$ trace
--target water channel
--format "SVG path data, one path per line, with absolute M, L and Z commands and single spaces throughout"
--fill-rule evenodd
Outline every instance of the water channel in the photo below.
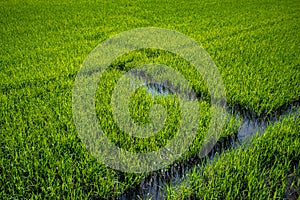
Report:
M 118 197 L 117 196 L 116 200 L 139 199 L 150 199 L 154 200 L 159 199 L 164 199 L 165 195 L 166 185 L 175 185 L 180 183 L 187 175 L 190 172 L 196 167 L 203 167 L 208 160 L 212 160 L 216 152 L 220 153 L 229 148 L 237 148 L 248 141 L 250 137 L 258 132 L 259 134 L 263 134 L 268 126 L 282 120 L 284 116 L 289 115 L 296 114 L 297 110 L 300 104 L 299 100 L 281 107 L 277 111 L 264 116 L 259 116 L 254 113 L 248 111 L 239 106 L 230 107 L 226 110 L 231 114 L 242 119 L 238 132 L 235 136 L 218 142 L 206 158 L 193 157 L 186 161 L 175 163 L 167 169 L 163 169 L 152 173 L 143 179 L 140 184 L 135 187 L 128 190 Z M 154 95 L 167 95 L 173 91 L 159 84 L 146 84 L 148 92 Z M 196 98 L 195 95 L 191 95 L 190 99 Z M 299 113 L 297 115 L 299 118 Z

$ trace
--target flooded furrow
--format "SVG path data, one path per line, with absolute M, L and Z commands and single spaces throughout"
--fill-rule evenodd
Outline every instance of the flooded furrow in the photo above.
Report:
M 183 179 L 196 167 L 203 167 L 205 164 L 213 159 L 216 153 L 220 154 L 225 150 L 229 148 L 236 148 L 247 141 L 250 137 L 258 132 L 262 135 L 268 126 L 276 122 L 280 122 L 284 116 L 289 115 L 296 114 L 298 108 L 300 104 L 299 100 L 283 106 L 276 111 L 268 114 L 259 116 L 252 112 L 245 110 L 240 106 L 235 106 L 227 109 L 228 113 L 238 118 L 242 119 L 239 129 L 235 136 L 227 138 L 222 138 L 216 144 L 206 158 L 202 158 L 195 156 L 187 160 L 172 164 L 168 169 L 162 169 L 152 173 L 145 178 L 135 187 L 128 190 L 118 197 L 115 200 L 140 199 L 150 199 L 154 200 L 159 199 L 164 199 L 166 192 L 166 185 L 175 185 L 180 184 Z M 161 85 L 155 85 L 147 84 L 146 86 L 149 92 L 153 95 L 165 95 L 175 92 Z M 195 95 L 191 95 L 190 98 L 194 99 Z M 297 113 L 298 117 L 299 113 Z

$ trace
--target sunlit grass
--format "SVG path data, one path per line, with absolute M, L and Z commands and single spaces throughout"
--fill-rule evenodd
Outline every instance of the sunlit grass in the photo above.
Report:
M 167 28 L 182 32 L 197 41 L 208 51 L 221 73 L 226 89 L 228 103 L 258 113 L 270 113 L 293 101 L 299 101 L 300 92 L 299 53 L 299 1 L 293 1 L 206 1 L 130 1 L 37 1 L 33 0 L 23 1 L 6 0 L 0 2 L 1 35 L 0 46 L 0 199 L 35 199 L 54 198 L 77 199 L 99 197 L 112 198 L 120 194 L 129 187 L 139 184 L 143 176 L 119 172 L 108 168 L 93 158 L 85 148 L 77 135 L 72 115 L 72 90 L 76 74 L 87 55 L 102 41 L 120 32 L 134 28 L 151 26 Z M 199 103 L 202 112 L 196 139 L 182 159 L 186 159 L 198 153 L 203 135 L 206 131 L 210 120 L 210 104 L 207 89 L 202 79 L 187 62 L 170 53 L 161 51 L 146 50 L 125 55 L 114 62 L 106 74 L 108 82 L 99 84 L 97 100 L 105 100 L 105 104 L 96 104 L 98 116 L 109 138 L 121 147 L 135 151 L 151 151 L 159 148 L 172 138 L 177 125 L 177 112 L 176 101 L 171 97 L 152 97 L 142 89 L 133 97 L 131 111 L 135 120 L 145 123 L 150 120 L 145 112 L 136 112 L 140 106 L 157 102 L 169 107 L 169 124 L 160 134 L 147 140 L 139 140 L 122 133 L 114 123 L 109 109 L 110 90 L 121 73 L 141 64 L 156 62 L 168 65 L 182 73 L 191 83 L 197 94 L 204 99 Z M 237 133 L 237 119 L 230 116 L 221 137 L 229 137 Z M 287 168 L 297 154 L 289 154 L 289 160 L 279 157 L 280 162 L 284 160 L 281 171 L 274 164 L 274 173 L 279 170 L 279 180 L 288 175 Z M 296 126 L 291 122 L 286 123 L 282 129 L 278 124 L 270 132 L 275 132 L 299 126 L 298 120 Z M 279 146 L 269 146 L 256 146 L 270 153 L 281 151 Z M 297 143 L 289 143 L 292 138 L 285 138 L 284 148 L 295 149 Z M 254 194 L 260 190 L 249 183 Z M 141 104 L 136 104 L 134 99 L 142 97 Z M 280 186 L 276 195 L 281 196 L 283 190 Z M 270 182 L 270 188 L 276 187 L 275 183 Z M 254 149 L 248 148 L 250 153 L 255 154 Z M 224 192 L 228 189 L 226 185 L 222 185 Z
M 253 137 L 251 143 L 240 148 L 229 151 L 217 157 L 210 163 L 205 166 L 199 168 L 188 174 L 186 180 L 179 186 L 168 187 L 168 199 L 187 199 L 194 196 L 197 199 L 245 199 L 256 199 L 281 198 L 294 199 L 299 197 L 299 190 L 300 186 L 299 179 L 299 158 L 300 154 L 299 150 L 300 144 L 300 123 L 299 112 L 296 115 L 285 118 L 282 122 L 270 126 L 262 136 L 257 135 Z

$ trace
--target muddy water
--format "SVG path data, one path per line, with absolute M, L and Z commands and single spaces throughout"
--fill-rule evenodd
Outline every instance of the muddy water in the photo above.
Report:
M 141 183 L 134 188 L 128 190 L 117 198 L 117 200 L 138 199 L 150 199 L 154 200 L 159 199 L 164 199 L 166 192 L 166 185 L 178 185 L 186 176 L 190 172 L 196 167 L 201 167 L 211 160 L 212 160 L 216 152 L 220 153 L 229 148 L 235 148 L 248 141 L 250 136 L 258 132 L 261 134 L 265 131 L 268 126 L 283 119 L 283 116 L 296 113 L 300 103 L 300 101 L 297 101 L 282 107 L 277 111 L 265 116 L 258 116 L 255 114 L 242 109 L 241 107 L 236 107 L 228 108 L 228 112 L 234 116 L 242 118 L 242 120 L 237 136 L 226 139 L 224 139 L 216 144 L 206 158 L 193 157 L 186 161 L 183 161 L 179 163 L 175 163 L 167 169 L 163 169 L 159 171 L 155 172 L 143 179 Z M 148 91 L 153 95 L 166 95 L 172 93 L 172 91 L 159 85 L 147 85 Z M 193 99 L 196 97 L 192 95 L 189 99 Z

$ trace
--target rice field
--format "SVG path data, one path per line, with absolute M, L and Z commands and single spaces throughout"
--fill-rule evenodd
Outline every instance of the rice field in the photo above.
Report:
M 203 166 L 194 169 L 180 185 L 168 187 L 168 192 L 167 199 L 199 199 L 203 198 L 212 199 L 273 199 L 277 198 L 282 199 L 295 199 L 299 198 L 299 189 L 300 185 L 299 178 L 299 138 L 300 129 L 299 118 L 299 114 L 285 117 L 281 123 L 277 123 L 268 127 L 263 136 L 256 135 L 252 137 L 252 141 L 242 147 L 224 153 L 215 157 L 213 161 Z
M 300 2 L 296 0 L 241 1 L 227 0 L 202 1 L 192 0 L 159 1 L 131 0 L 93 1 L 55 0 L 47 2 L 32 0 L 1 0 L 0 5 L 1 30 L 0 70 L 0 199 L 208 199 L 299 199 L 300 183 L 299 167 L 300 131 L 299 111 L 300 93 L 300 45 L 299 34 Z M 158 150 L 166 145 L 175 136 L 179 128 L 180 116 L 180 105 L 178 96 L 169 91 L 162 91 L 159 85 L 147 85 L 136 90 L 130 98 L 129 111 L 134 122 L 138 124 L 149 124 L 153 118 L 149 113 L 150 108 L 158 104 L 166 110 L 164 127 L 156 135 L 146 138 L 139 138 L 129 135 L 119 127 L 114 118 L 112 106 L 113 90 L 124 73 L 133 72 L 135 67 L 145 64 L 165 64 L 181 74 L 189 81 L 195 93 L 190 98 L 197 102 L 201 113 L 195 137 L 188 149 L 174 164 L 155 172 L 139 173 L 122 172 L 111 168 L 100 162 L 90 153 L 78 135 L 72 109 L 72 96 L 76 77 L 85 59 L 98 44 L 121 32 L 142 27 L 159 27 L 177 31 L 195 40 L 206 50 L 219 70 L 226 91 L 227 107 L 226 119 L 215 148 L 204 158 L 199 157 L 199 152 L 213 112 L 209 90 L 202 77 L 189 62 L 171 52 L 149 48 L 130 52 L 117 58 L 102 75 L 96 91 L 95 108 L 99 123 L 108 139 L 119 147 L 128 151 L 145 153 Z M 162 183 L 157 183 L 160 192 L 139 192 L 157 176 L 166 177 Z M 257 123 L 254 130 L 248 130 L 251 125 L 245 128 L 246 141 L 240 140 L 242 127 L 246 120 Z M 179 178 L 168 171 L 180 166 L 178 170 L 184 171 Z

